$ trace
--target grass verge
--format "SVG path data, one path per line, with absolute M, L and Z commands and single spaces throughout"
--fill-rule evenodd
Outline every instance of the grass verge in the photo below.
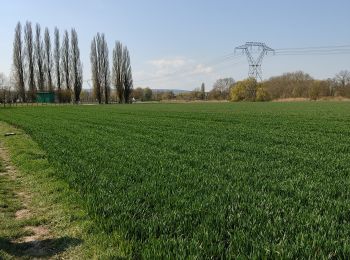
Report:
M 8 152 L 11 163 L 16 167 L 16 177 L 6 173 L 3 159 L 0 163 L 0 259 L 29 259 L 36 256 L 65 259 L 97 259 L 128 258 L 132 248 L 116 234 L 111 237 L 95 230 L 93 223 L 86 214 L 80 197 L 64 182 L 54 177 L 55 170 L 50 164 L 44 151 L 27 135 L 21 130 L 0 121 L 0 146 Z M 45 226 L 50 231 L 44 242 L 49 250 L 45 250 L 33 248 L 37 243 L 27 243 L 22 239 L 33 234 L 25 227 L 38 227 Z M 30 212 L 30 216 L 23 218 L 18 218 L 16 213 L 25 208 Z M 17 135 L 5 137 L 3 133 L 13 132 Z

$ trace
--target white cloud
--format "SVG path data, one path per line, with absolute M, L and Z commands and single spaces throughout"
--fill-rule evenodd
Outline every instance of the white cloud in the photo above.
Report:
M 181 57 L 177 57 L 173 58 L 166 58 L 154 60 L 149 61 L 149 63 L 158 68 L 163 68 L 165 67 L 170 68 L 168 67 L 175 68 L 179 68 L 184 66 L 188 64 L 189 62 L 190 61 L 186 59 Z
M 193 71 L 193 74 L 208 74 L 213 72 L 213 68 L 208 66 L 206 66 L 202 64 L 198 64 Z
M 146 70 L 141 70 L 134 73 L 134 79 L 136 84 L 140 85 L 149 86 L 153 88 L 173 88 L 186 89 L 190 90 L 200 86 L 202 82 L 211 80 L 215 73 L 214 68 L 206 65 L 195 60 L 181 56 L 175 57 L 168 57 L 147 61 L 148 66 Z
M 153 65 L 153 66 L 155 70 L 154 74 L 158 76 L 173 74 L 178 76 L 198 74 L 208 74 L 212 72 L 213 70 L 212 68 L 198 63 L 194 60 L 182 57 L 176 57 L 172 58 L 165 58 L 154 60 L 149 61 L 149 64 Z

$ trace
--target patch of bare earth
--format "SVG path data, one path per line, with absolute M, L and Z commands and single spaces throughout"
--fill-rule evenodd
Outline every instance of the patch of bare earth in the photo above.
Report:
M 16 171 L 10 160 L 10 158 L 7 152 L 4 148 L 0 147 L 0 158 L 3 164 L 3 171 L 1 174 L 1 175 L 5 175 L 9 177 L 13 180 L 15 180 L 17 173 L 16 175 Z
M 18 244 L 19 248 L 23 248 L 21 253 L 23 255 L 35 257 L 42 257 L 51 255 L 51 253 L 55 251 L 52 245 L 52 239 L 50 239 L 50 231 L 47 227 L 43 226 L 28 226 L 24 228 L 24 229 L 32 234 L 18 239 L 11 243 Z
M 22 253 L 29 256 L 45 256 L 50 254 L 52 250 L 50 240 L 50 230 L 45 226 L 27 226 L 23 229 L 28 232 L 30 235 L 19 238 L 11 242 L 13 246 L 17 246 L 21 249 L 24 244 L 25 249 Z M 32 217 L 32 213 L 28 206 L 30 203 L 31 198 L 31 194 L 30 194 L 24 190 L 16 192 L 16 195 L 20 201 L 23 207 L 15 213 L 15 220 L 23 220 L 28 219 Z M 17 182 L 18 173 L 11 161 L 7 150 L 0 146 L 0 160 L 3 162 L 4 170 L 0 175 L 6 176 L 12 180 Z
M 18 210 L 15 214 L 15 218 L 19 220 L 27 219 L 31 217 L 31 213 L 30 210 L 25 208 L 25 209 Z
M 42 238 L 48 238 L 49 234 L 49 230 L 47 227 L 41 226 L 29 226 L 25 227 L 25 230 L 31 232 L 32 234 L 32 235 L 24 237 L 23 236 L 20 240 L 23 242 L 31 242 L 40 240 Z
M 273 102 L 296 102 L 309 101 L 313 101 L 309 99 L 311 98 L 280 98 L 282 99 L 277 99 L 271 101 Z M 350 100 L 349 98 L 341 97 L 323 97 L 316 100 L 314 101 L 340 101 L 349 102 Z
M 306 101 L 310 101 L 310 99 L 306 98 L 283 98 L 279 99 L 273 100 L 273 102 L 297 102 Z

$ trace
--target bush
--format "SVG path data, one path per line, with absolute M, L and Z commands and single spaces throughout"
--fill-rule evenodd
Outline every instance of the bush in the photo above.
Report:
M 329 96 L 331 95 L 330 90 L 330 86 L 329 82 L 320 80 L 314 80 L 311 85 L 309 91 L 309 98 L 312 100 L 316 100 L 320 98 Z
M 235 87 L 231 89 L 230 96 L 231 101 L 238 102 L 236 101 L 241 101 L 245 99 L 245 89 L 243 84 L 240 83 L 242 82 L 238 82 Z
M 57 90 L 56 95 L 57 93 L 58 102 L 61 103 L 70 103 L 72 99 L 72 91 L 70 90 L 64 90 L 60 89 L 62 90 Z
M 230 93 L 230 97 L 231 101 L 255 101 L 256 97 L 256 93 L 258 86 L 257 82 L 254 78 L 250 78 L 239 82 L 231 89 Z
M 270 95 L 269 94 L 266 90 L 262 85 L 263 84 L 258 84 L 261 85 L 257 88 L 256 92 L 256 96 L 255 101 L 270 101 L 271 99 Z

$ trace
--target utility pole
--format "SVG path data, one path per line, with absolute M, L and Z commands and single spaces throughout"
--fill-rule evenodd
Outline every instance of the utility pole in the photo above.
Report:
M 258 81 L 262 81 L 262 71 L 261 66 L 264 56 L 270 53 L 275 54 L 275 51 L 264 43 L 256 42 L 246 42 L 246 44 L 239 46 L 235 48 L 235 52 L 237 51 L 241 51 L 246 54 L 248 61 L 249 65 L 249 69 L 248 76 L 252 78 L 254 78 Z M 253 55 L 256 54 L 257 52 L 257 55 Z

